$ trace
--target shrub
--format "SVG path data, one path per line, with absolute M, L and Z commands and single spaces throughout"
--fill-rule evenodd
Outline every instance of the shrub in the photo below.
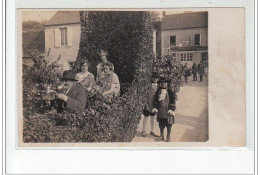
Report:
M 24 115 L 25 117 L 33 115 L 37 113 L 42 113 L 46 112 L 49 108 L 45 101 L 42 100 L 41 95 L 41 91 L 45 89 L 44 85 L 52 84 L 56 81 L 56 77 L 50 65 L 48 65 L 48 59 L 49 53 L 45 56 L 43 56 L 39 53 L 37 49 L 30 49 L 32 50 L 27 50 L 26 53 L 29 57 L 31 57 L 34 63 L 33 67 L 23 66 L 23 75 L 22 79 L 23 83 L 23 103 Z

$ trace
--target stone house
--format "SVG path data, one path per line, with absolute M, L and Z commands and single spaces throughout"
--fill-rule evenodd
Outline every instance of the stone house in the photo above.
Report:
M 76 59 L 78 52 L 80 41 L 80 32 L 81 34 L 80 27 L 80 19 L 79 12 L 77 11 L 58 11 L 45 25 L 45 47 L 46 53 L 48 50 L 50 54 L 49 59 L 50 57 L 50 63 L 54 62 L 55 61 L 59 58 L 60 58 L 60 62 L 64 63 L 65 62 L 69 63 L 71 67 L 76 60 Z
M 173 59 L 175 59 L 177 64 L 183 64 L 187 63 L 188 67 L 191 67 L 194 63 L 198 64 L 201 61 L 208 62 L 208 12 L 190 12 L 188 13 L 176 14 L 163 16 L 162 22 L 161 33 L 161 52 L 162 56 L 168 54 L 172 55 Z

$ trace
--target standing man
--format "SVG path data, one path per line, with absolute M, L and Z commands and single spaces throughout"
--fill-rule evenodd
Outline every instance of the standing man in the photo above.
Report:
M 166 126 L 167 130 L 167 142 L 171 142 L 171 139 L 170 139 L 172 124 L 174 124 L 174 120 L 176 105 L 175 99 L 174 92 L 169 88 L 168 83 L 170 83 L 170 80 L 165 78 L 161 78 L 158 82 L 159 86 L 159 88 L 156 93 L 155 96 L 154 108 L 152 112 L 155 113 L 157 113 L 157 118 L 159 122 L 160 134 L 158 141 L 164 140 L 164 129 Z
M 192 67 L 193 81 L 197 81 L 197 72 L 198 70 L 195 62 Z
M 187 64 L 186 62 L 183 69 L 184 73 L 185 82 L 187 85 L 188 79 L 188 78 L 190 75 L 190 71 L 188 67 L 187 68 Z
M 200 78 L 200 82 L 203 82 L 204 71 L 204 67 L 202 62 L 201 60 L 198 66 L 198 70 Z

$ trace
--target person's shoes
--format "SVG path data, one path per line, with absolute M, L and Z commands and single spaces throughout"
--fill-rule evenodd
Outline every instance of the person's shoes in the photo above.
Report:
M 143 130 L 142 132 L 142 136 L 145 137 L 146 137 L 146 134 Z
M 155 140 L 157 141 L 163 141 L 164 139 L 164 137 L 160 136 L 160 137 Z
M 154 137 L 160 137 L 154 133 L 155 132 L 150 132 L 150 135 Z
M 167 142 L 171 142 L 171 139 L 169 138 L 165 141 Z

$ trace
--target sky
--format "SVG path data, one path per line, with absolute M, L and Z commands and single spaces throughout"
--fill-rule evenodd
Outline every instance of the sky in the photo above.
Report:
M 34 11 L 23 11 L 22 14 L 22 21 L 27 21 L 31 20 L 35 21 L 39 21 L 39 22 L 47 20 L 45 21 L 47 21 L 57 12 L 55 11 L 38 11 L 32 10 Z
M 48 21 L 57 11 L 52 10 L 50 11 L 51 10 L 45 11 L 31 10 L 27 10 L 22 12 L 22 21 L 28 21 L 30 20 L 42 22 L 40 21 Z M 166 11 L 166 15 L 181 13 L 187 12 L 188 11 L 183 11 L 177 10 L 175 11 Z M 156 12 L 161 12 L 160 15 L 161 18 L 162 11 L 158 11 Z

